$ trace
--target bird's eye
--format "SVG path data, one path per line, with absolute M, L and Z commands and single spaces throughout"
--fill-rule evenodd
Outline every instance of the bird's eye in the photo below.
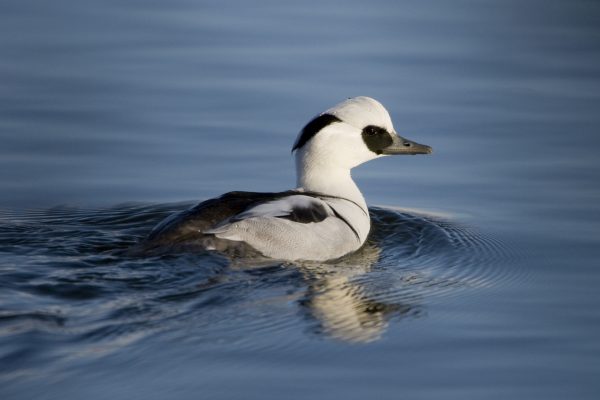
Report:
M 368 126 L 364 128 L 363 131 L 366 136 L 374 136 L 382 133 L 382 129 L 375 126 Z

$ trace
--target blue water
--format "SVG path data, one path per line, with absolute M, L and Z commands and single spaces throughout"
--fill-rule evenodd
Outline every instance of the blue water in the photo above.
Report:
M 600 394 L 600 313 L 600 159 L 600 4 L 594 1 L 319 1 L 296 2 L 258 1 L 7 1 L 0 3 L 0 399 L 377 398 L 596 399 Z M 291 146 L 297 133 L 311 117 L 349 96 L 370 95 L 387 106 L 399 134 L 434 147 L 432 156 L 384 158 L 359 167 L 352 173 L 369 202 L 374 227 L 367 247 L 336 264 L 259 264 L 208 253 L 135 257 L 127 251 L 162 218 L 199 201 L 232 190 L 271 191 L 290 189 L 295 183 Z

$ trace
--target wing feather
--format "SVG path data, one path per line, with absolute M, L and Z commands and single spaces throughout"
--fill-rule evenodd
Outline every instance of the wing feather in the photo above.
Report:
M 229 222 L 233 222 L 256 217 L 271 217 L 287 219 L 295 222 L 302 223 L 320 222 L 333 214 L 329 207 L 321 200 L 316 198 L 304 195 L 292 195 L 275 200 L 259 204 L 245 211 L 234 216 Z

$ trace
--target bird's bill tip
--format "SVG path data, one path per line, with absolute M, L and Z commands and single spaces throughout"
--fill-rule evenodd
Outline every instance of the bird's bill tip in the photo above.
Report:
M 403 138 L 399 136 L 396 136 L 393 141 L 391 145 L 383 149 L 382 154 L 391 155 L 409 155 L 426 154 L 430 154 L 433 152 L 432 147 L 422 144 Z

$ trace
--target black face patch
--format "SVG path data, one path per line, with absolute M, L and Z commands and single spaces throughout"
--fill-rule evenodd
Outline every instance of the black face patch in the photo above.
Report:
M 302 133 L 292 149 L 292 152 L 297 149 L 300 148 L 321 130 L 332 123 L 341 122 L 341 120 L 335 116 L 330 114 L 323 114 L 318 116 L 312 120 L 303 128 Z
M 374 125 L 370 125 L 363 128 L 362 132 L 362 136 L 364 143 L 368 146 L 369 150 L 379 155 L 382 154 L 383 150 L 384 149 L 392 144 L 393 140 L 390 133 L 385 129 Z

